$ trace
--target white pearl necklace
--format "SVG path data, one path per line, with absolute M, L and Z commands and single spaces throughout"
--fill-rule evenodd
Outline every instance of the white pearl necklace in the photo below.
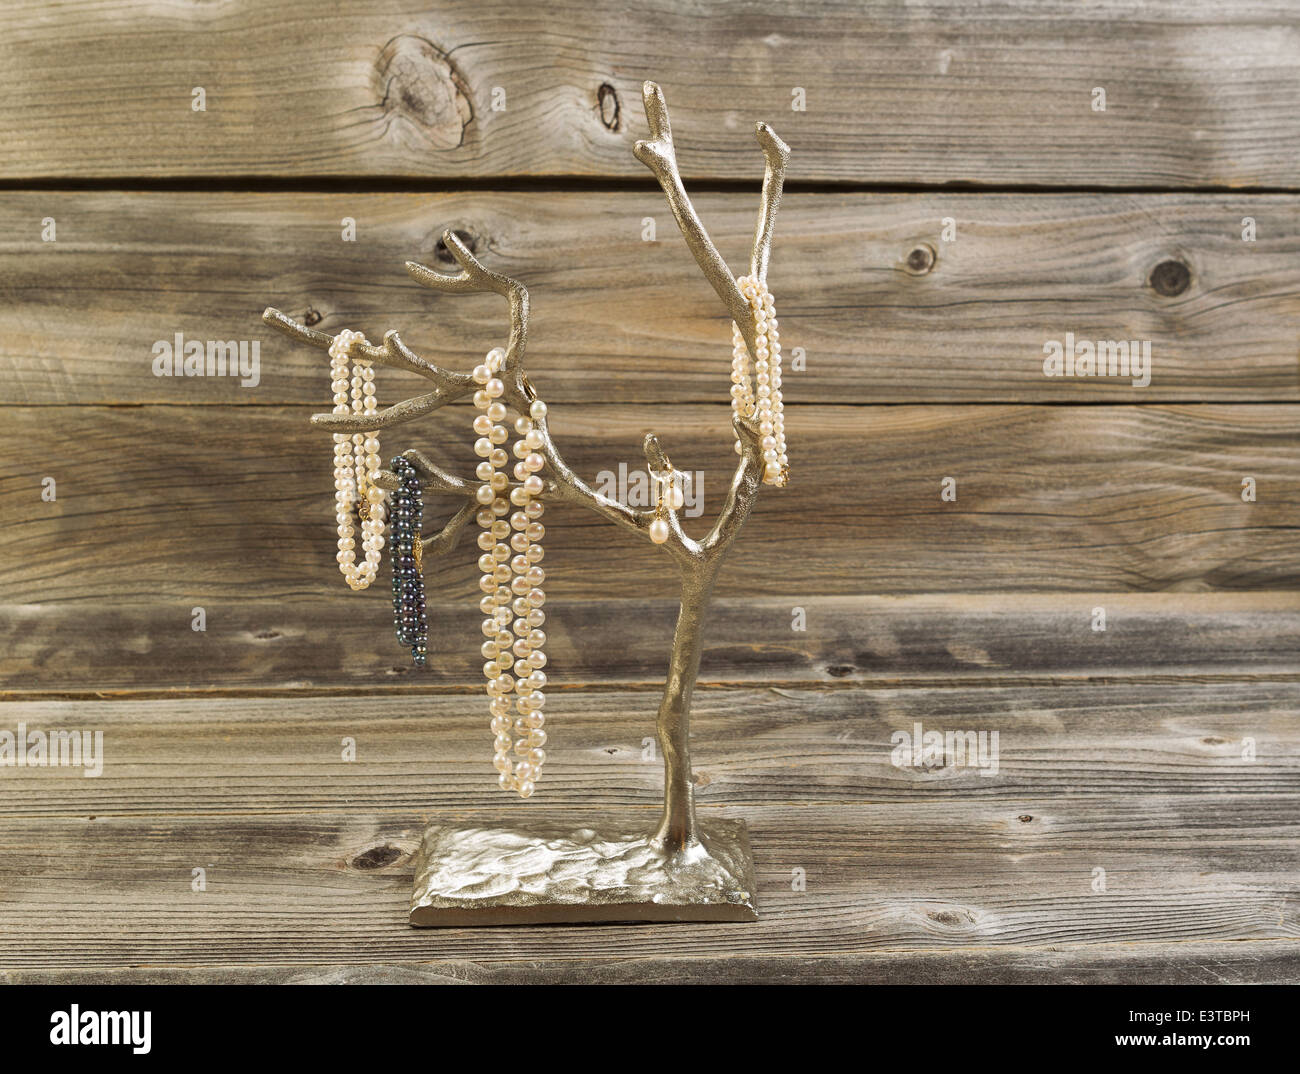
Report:
M 781 349 L 773 297 L 762 283 L 751 277 L 741 277 L 736 281 L 741 293 L 749 303 L 754 318 L 756 342 L 753 384 L 749 375 L 749 355 L 739 326 L 733 322 L 732 408 L 736 416 L 748 419 L 757 416 L 764 462 L 763 483 L 783 487 L 788 484 L 789 471 L 781 388 Z M 740 454 L 741 444 L 737 441 L 734 449 Z
M 538 452 L 544 440 L 532 421 L 544 417 L 547 408 L 541 400 L 532 401 L 530 415 L 516 419 L 514 488 L 504 470 L 509 459 L 502 445 L 510 436 L 503 422 L 509 412 L 500 400 L 505 388 L 498 375 L 505 352 L 496 347 L 473 372 L 474 381 L 482 386 L 472 399 L 480 414 L 474 419 L 475 453 L 482 459 L 475 472 L 482 483 L 477 490 L 479 535 L 481 600 L 484 667 L 494 741 L 494 763 L 500 787 L 530 798 L 546 758 L 544 722 L 545 653 L 544 570 L 538 565 L 543 556 L 542 503 L 536 499 L 545 486 L 539 473 L 546 461 Z
M 374 484 L 374 478 L 381 465 L 380 444 L 376 434 L 334 434 L 334 467 L 339 568 L 350 588 L 359 591 L 369 586 L 376 577 L 384 543 L 385 492 Z M 335 414 L 374 415 L 377 411 L 373 368 L 369 363 L 358 361 L 353 364 L 349 380 L 349 347 L 354 342 L 368 343 L 363 334 L 344 330 L 334 337 L 328 352 L 331 359 L 331 383 Z M 354 503 L 358 503 L 357 512 L 361 519 L 363 562 L 357 563 L 352 515 Z

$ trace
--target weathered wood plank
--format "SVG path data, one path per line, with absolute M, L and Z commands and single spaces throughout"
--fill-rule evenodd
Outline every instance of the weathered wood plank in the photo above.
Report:
M 775 686 L 849 684 L 968 687 L 1095 680 L 1283 680 L 1300 678 L 1300 596 L 1290 591 L 1241 593 L 1045 594 L 946 594 L 906 597 L 727 597 L 715 602 L 706 628 L 700 685 L 751 683 Z M 67 602 L 0 605 L 0 685 L 6 698 L 160 696 L 190 692 L 225 694 L 253 691 L 407 693 L 477 689 L 481 682 L 481 655 L 471 642 L 476 620 L 467 600 L 430 605 L 430 667 L 418 675 L 390 634 L 382 602 L 322 596 L 206 601 L 206 631 L 192 630 L 190 604 L 172 602 L 126 604 Z M 567 688 L 618 683 L 629 689 L 661 689 L 677 607 L 673 599 L 657 596 L 645 599 L 551 600 L 548 628 L 555 684 Z M 1107 630 L 1093 631 L 1094 608 L 1106 608 Z M 803 609 L 805 630 L 794 630 L 794 608 Z
M 989 805 L 1029 816 L 1024 832 L 1057 828 L 1060 798 L 1088 798 L 1099 811 L 1119 796 L 1144 795 L 1180 801 L 1254 797 L 1254 823 L 1295 822 L 1295 808 L 1282 800 L 1300 794 L 1300 683 L 1190 682 L 975 689 L 700 689 L 693 705 L 693 759 L 701 806 L 781 804 L 796 812 L 813 803 Z M 226 817 L 280 813 L 498 810 L 506 807 L 490 764 L 491 738 L 483 696 L 179 698 L 143 701 L 15 701 L 0 705 L 0 729 L 103 731 L 103 775 L 91 779 L 79 768 L 0 768 L 0 817 Z M 559 690 L 550 698 L 547 778 L 536 799 L 538 808 L 639 808 L 651 817 L 662 802 L 660 762 L 644 753 L 659 699 L 651 692 Z M 896 731 L 912 734 L 918 721 L 924 730 L 998 732 L 996 759 L 985 738 L 985 764 L 895 765 Z M 344 739 L 355 739 L 356 761 L 344 761 Z M 1018 808 L 1032 798 L 1038 809 Z
M 11 193 L 0 208 L 0 371 L 17 403 L 328 403 L 324 356 L 271 332 L 258 318 L 269 303 L 330 332 L 359 327 L 376 340 L 390 327 L 441 363 L 468 369 L 506 334 L 505 305 L 495 296 L 438 296 L 414 284 L 401 267 L 410 258 L 437 261 L 435 242 L 448 225 L 463 229 L 492 268 L 515 275 L 532 289 L 529 364 L 540 389 L 550 402 L 726 401 L 730 338 L 721 307 L 686 251 L 660 193 L 617 193 L 293 194 L 65 192 Z M 782 210 L 772 272 L 788 359 L 803 347 L 807 369 L 787 368 L 784 389 L 789 402 L 1300 400 L 1294 325 L 1300 316 L 1300 199 L 1288 195 L 791 195 Z M 1051 377 L 1044 375 L 1044 345 L 1077 339 L 1150 341 L 1150 385 L 1135 388 L 1134 377 Z M 184 340 L 258 342 L 261 360 L 255 388 L 234 377 L 156 376 L 154 345 Z M 695 199 L 726 256 L 742 265 L 752 234 L 757 194 L 726 193 Z M 419 387 L 390 371 L 379 378 L 383 397 Z M 1151 282 L 1159 265 L 1184 266 L 1188 279 L 1156 275 L 1162 294 Z M 55 218 L 57 242 L 41 242 L 42 219 Z M 941 220 L 956 220 L 957 241 L 940 241 Z M 1240 238 L 1245 216 L 1257 220 L 1257 242 Z M 342 242 L 342 219 L 356 220 L 357 242 Z M 658 243 L 641 241 L 646 217 L 656 220 Z
M 647 976 L 662 976 L 669 961 L 713 962 L 712 978 L 816 978 L 822 960 L 850 976 L 862 971 L 865 956 L 881 954 L 909 960 L 934 954 L 930 967 L 1001 964 L 1027 976 L 1046 976 L 1077 952 L 1086 963 L 1145 952 L 1168 965 L 1184 943 L 1203 954 L 1229 942 L 1257 944 L 1284 961 L 1300 936 L 1295 853 L 1295 798 L 1215 796 L 1191 805 L 1139 793 L 1111 800 L 1063 800 L 1044 827 L 1020 819 L 1036 802 L 994 805 L 978 801 L 748 809 L 755 847 L 760 921 L 742 928 L 717 925 L 411 930 L 404 920 L 410 885 L 409 857 L 422 821 L 409 813 L 190 819 L 7 821 L 0 836 L 0 960 L 9 972 L 135 969 L 146 974 L 182 969 L 195 976 L 241 965 L 283 974 L 327 964 L 410 967 L 412 974 L 508 980 L 540 960 L 551 980 L 627 977 L 640 957 L 653 960 Z M 1267 978 L 1270 966 L 1247 957 L 1217 971 L 1222 979 Z M 1189 955 L 1180 971 L 1187 977 L 1208 972 Z M 193 869 L 204 869 L 206 890 L 192 891 Z M 806 890 L 792 890 L 795 869 L 806 871 Z M 1095 869 L 1106 870 L 1105 892 L 1094 891 Z M 721 970 L 736 955 L 744 958 L 731 975 Z
M 1079 185 L 1294 185 L 1300 163 L 1300 79 L 1294 6 L 1269 0 L 1219 4 L 1204 0 L 1151 0 L 1138 11 L 1118 0 L 1081 6 L 1062 0 L 987 4 L 801 3 L 797 8 L 770 0 L 709 6 L 552 3 L 534 10 L 506 0 L 448 0 L 427 11 L 393 0 L 358 5 L 332 0 L 312 5 L 246 0 L 211 6 L 26 2 L 6 4 L 0 19 L 0 173 L 11 177 L 160 176 L 366 176 L 641 175 L 630 146 L 647 133 L 638 89 L 643 78 L 657 78 L 667 93 L 687 175 L 749 179 L 760 167 L 751 132 L 755 119 L 769 120 L 797 150 L 792 179 L 890 183 L 962 182 Z M 193 111 L 194 86 L 206 90 L 206 112 Z M 1106 89 L 1105 112 L 1094 110 L 1094 88 Z M 806 109 L 794 111 L 796 87 L 804 91 Z
M 5 769 L 0 791 L 0 959 L 6 980 L 470 980 L 625 981 L 688 980 L 1085 980 L 1292 981 L 1299 937 L 1296 846 L 1300 799 L 1299 685 L 1238 683 L 960 690 L 704 690 L 696 695 L 696 777 L 702 808 L 745 817 L 753 830 L 762 919 L 754 927 L 690 926 L 652 927 L 411 931 L 404 922 L 412 853 L 429 816 L 509 818 L 480 755 L 483 720 L 467 713 L 467 698 L 202 699 L 144 702 L 31 702 L 0 705 L 0 726 L 105 731 L 104 774 L 89 780 L 74 769 Z M 559 696 L 547 793 L 522 808 L 590 810 L 653 822 L 659 766 L 640 761 L 641 720 L 631 717 L 625 691 Z M 919 721 L 931 729 L 999 731 L 998 770 L 895 767 L 889 737 Z M 357 738 L 356 761 L 338 758 L 341 735 Z M 195 868 L 204 870 L 205 891 L 191 889 Z
M 784 596 L 794 605 L 822 594 L 1077 592 L 1084 615 L 1108 592 L 1300 589 L 1300 415 L 1293 406 L 1009 407 L 792 407 L 789 416 L 793 485 L 763 495 L 719 583 L 719 597 Z M 169 610 L 184 633 L 193 607 L 307 600 L 314 606 L 332 594 L 382 639 L 390 619 L 383 585 L 357 597 L 338 578 L 329 437 L 308 427 L 305 408 L 216 407 L 10 408 L 5 412 L 13 465 L 0 475 L 0 512 L 12 522 L 0 568 L 5 604 L 55 606 L 69 618 L 137 605 Z M 553 409 L 552 429 L 575 470 L 593 481 L 614 485 L 619 462 L 638 469 L 642 436 L 656 429 L 679 469 L 698 471 L 704 514 L 686 521 L 689 532 L 704 533 L 734 464 L 725 407 L 611 407 Z M 555 601 L 671 599 L 677 591 L 662 554 L 579 509 L 554 509 L 547 519 L 548 595 Z M 416 445 L 470 473 L 467 404 L 424 423 L 410 439 L 386 438 L 387 452 Z M 430 591 L 463 608 L 466 630 L 476 631 L 477 549 L 471 540 L 429 569 Z M 457 506 L 430 499 L 428 530 Z M 944 477 L 957 479 L 957 502 L 940 500 Z M 1257 502 L 1242 502 L 1243 477 L 1256 479 Z M 40 499 L 45 476 L 56 478 L 57 501 Z M 788 608 L 776 632 L 788 635 Z
M 387 963 L 338 961 L 318 964 L 255 965 L 209 963 L 195 967 L 130 964 L 84 967 L 71 965 L 0 971 L 0 982 L 15 984 L 531 984 L 730 984 L 734 983 L 897 984 L 1197 984 L 1300 984 L 1300 946 L 1293 940 L 1139 942 L 974 950 L 959 948 L 936 951 L 870 951 L 864 954 L 761 957 L 738 952 L 724 955 L 675 956 L 670 953 L 682 937 L 678 931 L 657 931 L 660 944 L 628 956 L 603 956 L 576 961 L 560 953 L 552 958 L 532 958 L 522 964 L 508 960 L 431 958 Z

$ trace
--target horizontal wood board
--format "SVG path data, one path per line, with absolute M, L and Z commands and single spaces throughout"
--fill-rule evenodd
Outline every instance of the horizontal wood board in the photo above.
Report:
M 489 268 L 519 278 L 532 294 L 528 368 L 541 393 L 552 403 L 727 401 L 730 343 L 727 316 L 687 251 L 661 193 L 641 192 L 255 193 L 139 191 L 17 192 L 0 195 L 0 366 L 18 403 L 329 404 L 325 356 L 274 332 L 259 320 L 268 304 L 331 334 L 350 327 L 376 340 L 396 328 L 416 350 L 451 368 L 468 370 L 507 335 L 507 305 L 495 295 L 448 297 L 425 290 L 402 267 L 411 259 L 455 271 L 439 237 L 447 227 L 460 231 Z M 786 358 L 783 390 L 789 403 L 1300 401 L 1300 199 L 1289 195 L 927 194 L 795 194 L 784 199 L 770 273 Z M 257 343 L 256 376 L 160 376 L 154 358 L 184 341 Z M 695 203 L 721 250 L 738 272 L 746 266 L 758 202 L 757 181 L 751 191 L 699 195 Z M 1144 375 L 1047 376 L 1044 360 L 1072 337 L 1076 344 L 1121 341 L 1150 352 Z M 380 398 L 390 402 L 421 389 L 413 377 L 381 370 Z M 1246 218 L 1254 222 L 1254 241 L 1243 240 Z M 350 219 L 356 241 L 343 240 Z
M 781 3 L 777 0 L 660 5 L 443 1 L 433 7 L 385 0 L 363 4 L 231 1 L 220 5 L 17 1 L 0 13 L 0 175 L 25 178 L 214 176 L 227 177 L 624 177 L 645 174 L 630 148 L 647 134 L 639 87 L 649 77 L 665 87 L 688 177 L 751 179 L 762 166 L 752 135 L 754 121 L 767 120 L 797 149 L 790 178 L 818 182 L 1030 184 L 1076 186 L 1294 186 L 1300 170 L 1300 57 L 1294 8 L 1283 0 L 1149 0 L 1145 3 L 1014 0 L 995 3 Z M 205 111 L 194 112 L 194 87 L 203 88 Z

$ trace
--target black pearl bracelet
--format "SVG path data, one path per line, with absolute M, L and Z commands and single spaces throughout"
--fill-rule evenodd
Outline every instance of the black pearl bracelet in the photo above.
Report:
M 424 668 L 427 662 L 427 624 L 425 591 L 422 574 L 421 533 L 423 518 L 422 485 L 419 477 L 408 460 L 398 455 L 391 461 L 391 468 L 401 481 L 401 488 L 393 495 L 391 516 L 390 559 L 392 574 L 394 625 L 399 643 L 410 647 L 415 667 Z

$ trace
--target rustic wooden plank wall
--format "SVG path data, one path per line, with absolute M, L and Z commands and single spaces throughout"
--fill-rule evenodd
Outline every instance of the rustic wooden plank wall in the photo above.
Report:
M 0 770 L 0 980 L 945 980 L 1294 980 L 1300 977 L 1296 804 L 1300 795 L 1300 19 L 1290 2 L 920 3 L 521 4 L 499 1 L 172 4 L 20 1 L 0 9 L 0 413 L 12 455 L 0 474 L 0 726 L 103 728 L 109 762 L 98 780 L 69 769 Z M 412 849 L 429 815 L 502 809 L 485 773 L 470 546 L 437 568 L 430 674 L 414 675 L 389 635 L 384 589 L 353 597 L 334 571 L 327 440 L 306 423 L 326 402 L 322 356 L 265 330 L 258 315 L 270 303 L 327 331 L 393 329 L 442 363 L 466 367 L 505 332 L 499 299 L 437 297 L 408 280 L 404 259 L 446 264 L 437 236 L 453 226 L 492 267 L 521 278 L 533 294 L 531 369 L 568 458 L 587 479 L 637 463 L 644 432 L 658 431 L 677 465 L 702 475 L 704 529 L 728 477 L 725 320 L 631 145 L 646 132 L 638 87 L 649 76 L 665 87 L 687 186 L 725 256 L 743 264 L 762 174 L 751 123 L 767 118 L 795 149 L 770 272 L 787 342 L 805 362 L 786 374 L 794 485 L 763 496 L 723 575 L 697 694 L 696 768 L 701 806 L 748 818 L 754 830 L 763 919 L 757 928 L 495 930 L 413 935 L 403 923 Z M 556 510 L 547 537 L 557 741 L 542 807 L 653 816 L 658 768 L 642 761 L 675 607 L 662 559 L 588 516 Z M 891 765 L 892 733 L 924 726 L 999 729 L 1004 752 L 997 775 Z M 1151 379 L 1045 377 L 1044 344 L 1066 337 L 1150 341 Z M 257 379 L 155 376 L 154 343 L 183 338 L 258 343 Z M 384 442 L 466 462 L 465 407 Z M 67 906 L 81 931 L 42 932 L 50 908 Z M 380 371 L 382 397 L 405 391 L 400 374 Z M 190 891 L 193 867 L 210 870 L 209 892 Z

